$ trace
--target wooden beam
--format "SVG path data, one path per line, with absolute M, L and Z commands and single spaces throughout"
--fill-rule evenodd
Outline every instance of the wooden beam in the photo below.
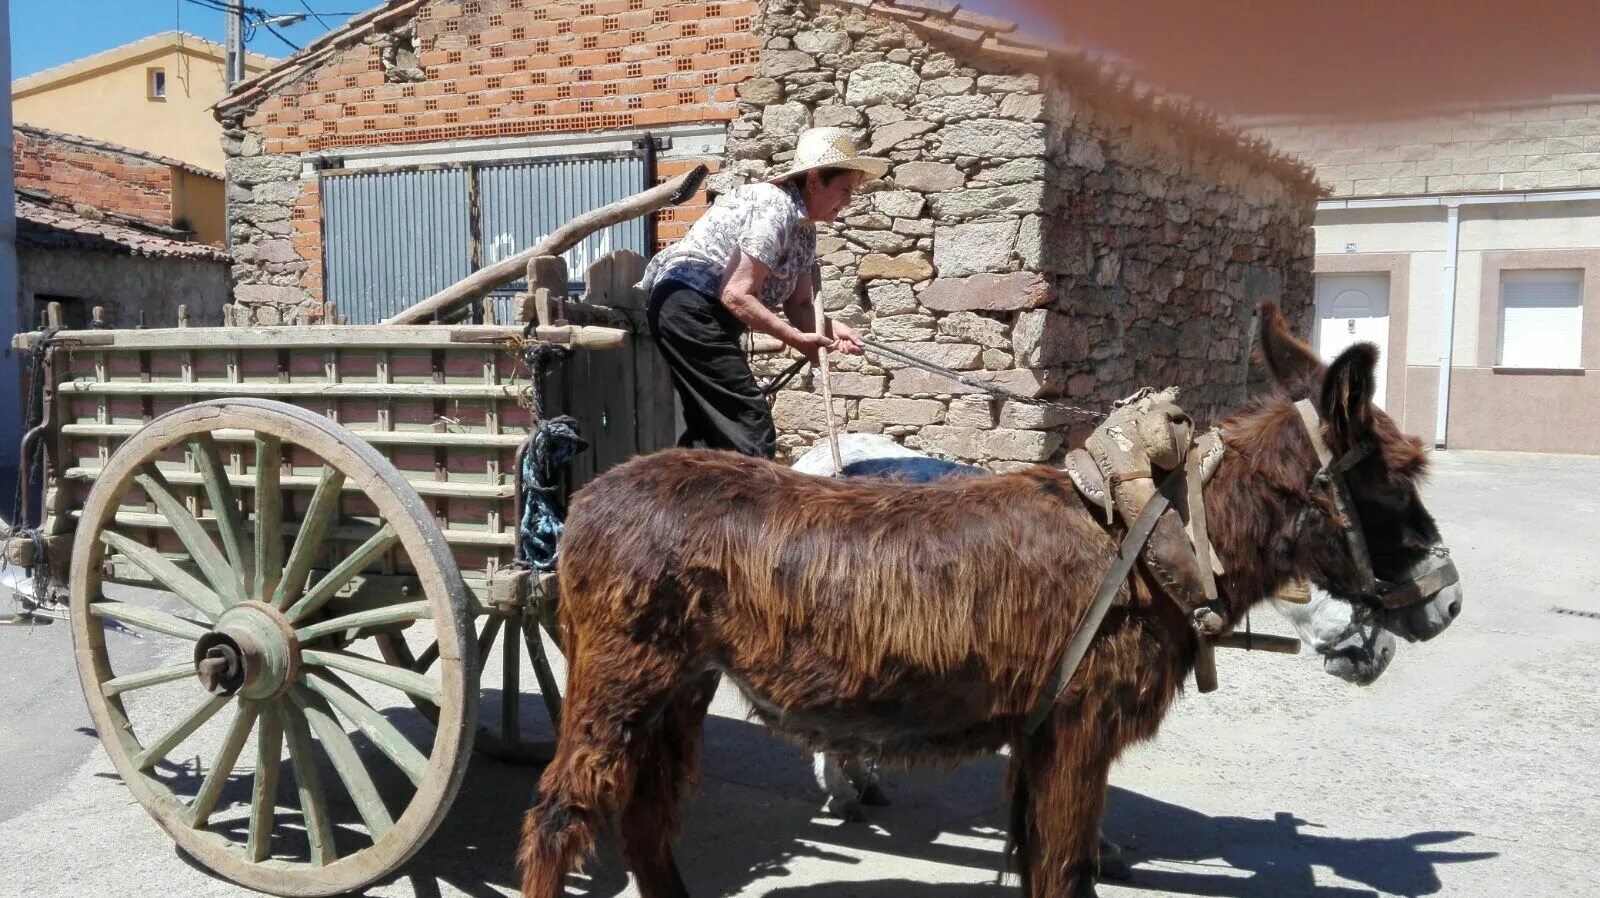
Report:
M 377 326 L 184 328 L 94 331 L 63 331 L 56 334 L 51 344 L 66 347 L 92 347 L 115 351 L 237 349 L 292 349 L 298 347 L 338 348 L 348 350 L 379 349 L 446 349 L 465 344 L 516 346 L 523 338 L 522 326 L 460 326 L 430 325 L 398 327 Z M 614 349 L 625 345 L 629 334 L 622 329 L 602 327 L 552 326 L 536 328 L 533 336 L 541 341 L 583 349 Z M 29 351 L 38 343 L 41 335 L 35 332 L 14 335 L 12 346 L 17 351 Z

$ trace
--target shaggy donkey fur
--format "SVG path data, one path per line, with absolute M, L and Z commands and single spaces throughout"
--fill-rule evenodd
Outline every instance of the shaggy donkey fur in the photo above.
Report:
M 1022 726 L 1114 553 L 1118 534 L 1081 500 L 1064 473 L 1049 469 L 921 484 L 817 479 L 772 463 L 722 453 L 674 450 L 632 461 L 594 480 L 572 503 L 559 586 L 570 682 L 556 756 L 541 779 L 541 798 L 525 820 L 519 856 L 527 898 L 557 898 L 569 870 L 592 852 L 598 829 L 616 818 L 623 852 L 645 898 L 687 896 L 669 853 L 681 798 L 696 776 L 698 743 L 717 671 L 736 682 L 768 725 L 813 750 L 872 751 L 885 761 L 951 763 L 1012 746 L 1012 839 L 1026 896 L 1092 896 L 1108 769 L 1122 748 L 1153 735 L 1192 664 L 1196 636 L 1181 612 L 1140 576 L 1106 618 L 1082 665 L 1043 727 L 1029 736 Z M 1439 537 L 1415 490 L 1424 454 L 1371 404 L 1376 349 L 1367 344 L 1350 349 L 1328 369 L 1290 334 L 1274 306 L 1263 304 L 1261 346 L 1281 391 L 1224 422 L 1230 449 L 1205 494 L 1213 541 L 1227 573 L 1218 584 L 1233 616 L 1292 577 L 1307 579 L 1338 595 L 1359 595 L 1356 576 L 1327 493 L 1313 483 L 1316 456 L 1289 400 L 1315 394 L 1335 454 L 1366 438 L 1379 446 L 1347 477 L 1379 577 L 1401 579 Z

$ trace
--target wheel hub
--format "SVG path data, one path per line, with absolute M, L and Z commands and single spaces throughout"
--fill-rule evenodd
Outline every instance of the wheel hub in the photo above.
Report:
M 279 610 L 265 603 L 245 602 L 229 607 L 218 620 L 214 629 L 197 641 L 194 653 L 196 676 L 207 691 L 218 696 L 238 695 L 250 699 L 267 699 L 282 695 L 295 680 L 300 664 L 300 646 L 292 628 Z

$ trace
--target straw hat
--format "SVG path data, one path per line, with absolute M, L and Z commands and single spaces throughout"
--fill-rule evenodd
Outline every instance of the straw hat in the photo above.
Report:
M 770 179 L 769 183 L 777 184 L 809 171 L 823 169 L 846 169 L 864 172 L 869 180 L 881 177 L 888 171 L 889 163 L 884 160 L 862 156 L 855 141 L 847 130 L 839 128 L 824 127 L 805 130 L 799 137 L 794 158 L 787 169 Z

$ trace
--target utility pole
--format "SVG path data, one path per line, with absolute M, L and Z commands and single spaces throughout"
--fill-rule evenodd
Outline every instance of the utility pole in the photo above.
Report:
M 225 65 L 225 85 L 230 90 L 245 78 L 244 23 L 244 12 L 242 0 L 226 0 Z

